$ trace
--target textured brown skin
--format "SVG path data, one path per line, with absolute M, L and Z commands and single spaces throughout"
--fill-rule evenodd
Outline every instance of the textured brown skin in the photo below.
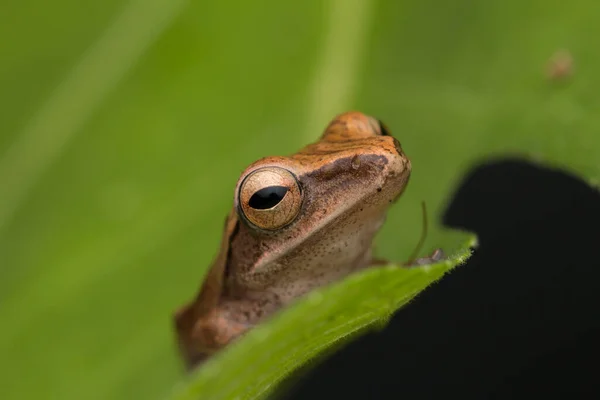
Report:
M 286 304 L 313 289 L 339 280 L 353 272 L 369 266 L 371 262 L 371 244 L 373 237 L 383 223 L 387 209 L 403 192 L 410 176 L 411 164 L 403 152 L 398 141 L 387 133 L 377 120 L 358 112 L 349 112 L 338 116 L 329 125 L 318 142 L 309 145 L 290 157 L 266 157 L 250 165 L 243 173 L 235 189 L 235 203 L 227 219 L 220 251 L 205 279 L 198 296 L 175 315 L 175 324 L 181 352 L 188 368 L 192 368 Z M 295 174 L 302 190 L 303 199 L 300 211 L 292 223 L 278 230 L 266 231 L 249 224 L 239 210 L 239 189 L 244 177 L 252 171 L 265 166 L 283 167 Z

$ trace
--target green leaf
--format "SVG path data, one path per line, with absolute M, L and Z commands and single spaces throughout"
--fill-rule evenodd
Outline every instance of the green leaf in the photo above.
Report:
M 404 268 L 393 265 L 379 268 L 372 268 L 360 273 L 354 274 L 340 283 L 312 292 L 277 315 L 268 322 L 253 329 L 243 338 L 196 370 L 188 379 L 177 388 L 170 400 L 221 399 L 262 399 L 286 376 L 314 357 L 369 328 L 382 327 L 391 313 L 406 304 L 425 288 L 456 266 L 465 262 L 477 242 L 471 237 L 446 261 L 422 267 Z

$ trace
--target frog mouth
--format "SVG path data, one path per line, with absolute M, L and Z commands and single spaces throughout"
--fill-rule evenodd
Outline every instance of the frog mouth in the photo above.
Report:
M 392 200 L 392 204 L 395 204 L 403 194 L 405 191 L 409 183 L 410 179 L 410 172 L 405 179 L 400 183 L 398 184 L 401 188 L 400 190 L 395 196 Z M 409 162 L 409 169 L 410 167 L 410 160 Z
M 276 263 L 278 259 L 291 253 L 300 247 L 316 235 L 318 235 L 329 227 L 336 225 L 344 216 L 347 213 L 353 214 L 357 212 L 362 212 L 364 207 L 364 213 L 373 213 L 373 215 L 367 218 L 379 221 L 372 226 L 376 226 L 371 233 L 373 235 L 380 229 L 384 221 L 387 207 L 382 208 L 381 204 L 389 204 L 389 200 L 378 202 L 377 206 L 368 200 L 373 196 L 381 192 L 376 189 L 369 188 L 369 190 L 365 190 L 364 194 L 358 198 L 354 205 L 350 208 L 338 207 L 332 212 L 320 219 L 313 227 L 309 234 L 301 234 L 288 240 L 288 244 L 284 247 L 276 248 L 272 248 L 262 254 L 256 261 L 254 268 L 260 269 L 264 266 L 271 264 Z M 373 206 L 370 210 L 365 208 L 364 204 L 370 204 Z M 293 230 L 293 224 L 288 228 Z

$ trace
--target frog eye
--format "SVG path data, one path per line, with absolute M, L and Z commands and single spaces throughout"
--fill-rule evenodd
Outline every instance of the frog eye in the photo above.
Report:
M 239 190 L 239 208 L 248 222 L 260 229 L 275 230 L 290 224 L 298 214 L 302 203 L 302 194 L 295 176 L 288 170 L 278 167 L 264 167 L 254 171 L 244 178 Z

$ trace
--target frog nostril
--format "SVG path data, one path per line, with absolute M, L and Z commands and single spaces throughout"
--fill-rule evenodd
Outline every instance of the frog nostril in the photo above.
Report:
M 386 126 L 381 120 L 378 120 L 379 126 L 380 131 L 382 136 L 391 136 L 391 135 L 388 128 Z
M 392 137 L 393 139 L 394 145 L 396 150 L 399 155 L 403 155 L 403 153 L 400 142 L 394 137 Z

